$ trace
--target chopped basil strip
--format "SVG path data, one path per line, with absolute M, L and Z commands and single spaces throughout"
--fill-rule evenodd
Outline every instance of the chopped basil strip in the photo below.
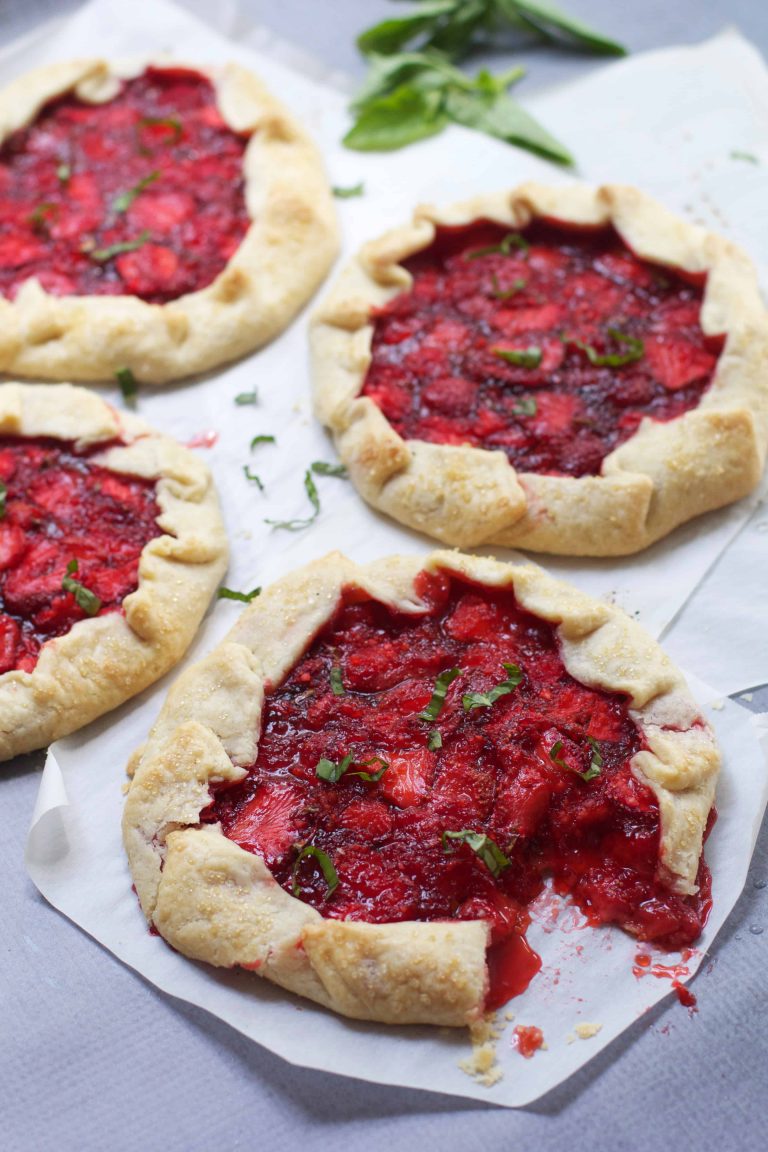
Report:
M 563 741 L 557 740 L 549 751 L 550 760 L 557 766 L 570 771 L 569 765 L 559 755 L 563 748 Z
M 499 244 L 486 246 L 464 253 L 465 260 L 472 260 L 493 254 L 509 255 L 514 251 L 526 252 L 530 246 L 528 241 L 519 233 L 512 232 L 505 235 Z
M 342 679 L 341 667 L 337 666 L 333 666 L 330 670 L 329 676 L 332 693 L 337 696 L 342 696 L 346 694 Z
M 57 213 L 57 205 L 51 202 L 41 202 L 33 211 L 29 216 L 29 220 L 33 228 L 38 231 L 46 231 L 49 220 Z
M 542 357 L 542 352 L 540 348 L 532 346 L 526 349 L 505 349 L 496 347 L 491 350 L 493 354 L 505 361 L 514 365 L 526 368 L 536 368 L 540 365 Z
M 245 603 L 249 603 L 261 593 L 261 586 L 245 593 L 233 590 L 225 586 L 220 586 L 217 592 L 217 599 L 226 599 Z
M 429 734 L 427 747 L 431 751 L 438 751 L 442 746 L 442 736 L 439 730 L 433 729 Z
M 741 150 L 732 150 L 729 155 L 732 159 L 744 161 L 758 166 L 760 162 L 757 156 L 749 152 Z
M 104 263 L 118 255 L 136 250 L 142 247 L 150 238 L 150 231 L 144 230 L 133 240 L 120 242 L 104 248 L 95 249 L 87 253 L 92 261 L 99 263 Z
M 346 199 L 360 197 L 364 195 L 365 189 L 365 183 L 361 182 L 356 185 L 347 187 L 333 186 L 332 191 L 334 197 L 341 199 Z
M 235 404 L 242 406 L 245 405 L 258 404 L 258 394 L 255 390 L 250 392 L 237 394 L 234 399 Z
M 506 300 L 516 295 L 526 287 L 526 281 L 521 278 L 516 278 L 508 289 L 502 289 L 498 278 L 495 274 L 492 276 L 493 290 L 490 294 L 495 298 L 501 300 Z
M 592 755 L 588 769 L 582 774 L 582 779 L 588 782 L 600 775 L 604 761 L 599 749 L 597 741 L 591 737 L 587 737 L 588 741 L 592 750 Z
M 494 877 L 498 877 L 503 870 L 510 865 L 510 861 L 493 840 L 485 834 L 468 829 L 458 831 L 443 831 L 441 839 L 444 853 L 448 854 L 452 852 L 449 841 L 466 843 L 486 866 Z
M 508 679 L 490 689 L 489 693 L 475 692 L 465 694 L 462 698 L 462 702 L 465 712 L 478 707 L 491 707 L 499 698 L 510 693 L 518 686 L 522 679 L 522 671 L 517 665 L 504 662 L 503 666 L 508 675 Z
M 7 492 L 7 485 L 2 481 L 0 481 L 0 519 L 4 519 L 6 514 Z
M 129 189 L 119 194 L 112 202 L 112 210 L 116 213 L 124 213 L 143 190 L 158 179 L 161 175 L 160 171 L 155 170 L 139 181 Z
M 56 174 L 59 181 L 63 184 L 67 183 L 71 177 L 72 172 L 70 164 L 62 163 L 56 168 Z
M 250 447 L 252 451 L 257 446 L 264 443 L 270 443 L 272 444 L 276 443 L 276 438 L 272 435 L 261 434 L 253 437 L 250 443 Z
M 307 845 L 302 848 L 294 862 L 292 873 L 293 880 L 292 891 L 295 897 L 300 897 L 301 891 L 297 873 L 303 860 L 310 857 L 315 859 L 320 866 L 327 888 L 325 898 L 329 899 L 338 885 L 339 881 L 338 875 L 329 856 L 323 851 L 314 845 Z
M 100 598 L 78 581 L 73 578 L 73 574 L 77 572 L 79 567 L 77 559 L 73 559 L 67 564 L 66 574 L 62 579 L 62 586 L 63 590 L 72 594 L 79 607 L 89 616 L 95 616 L 99 611 L 102 605 Z
M 620 367 L 638 361 L 643 357 L 645 349 L 643 340 L 624 333 L 612 327 L 607 329 L 607 334 L 620 345 L 625 347 L 627 351 L 612 353 L 599 353 L 594 347 L 576 339 L 565 341 L 576 346 L 586 354 L 591 364 L 600 367 Z
M 443 708 L 448 687 L 461 673 L 461 669 L 453 668 L 441 672 L 436 679 L 431 699 L 426 709 L 418 714 L 418 719 L 432 723 L 436 720 Z
M 170 129 L 172 134 L 168 142 L 172 146 L 179 142 L 183 134 L 183 130 L 181 122 L 178 118 L 174 117 L 161 118 L 149 117 L 143 117 L 138 122 L 136 126 L 136 131 L 139 144 L 139 151 L 143 154 L 147 155 L 151 152 L 142 141 L 142 133 L 144 128 L 159 127 L 165 127 Z
M 315 474 L 323 476 L 330 476 L 340 478 L 346 478 L 348 474 L 348 469 L 342 464 L 335 464 L 322 461 L 316 461 L 311 464 L 311 469 Z
M 123 399 L 128 408 L 135 409 L 137 405 L 138 390 L 138 386 L 132 371 L 128 368 L 120 368 L 115 373 L 115 377 L 120 388 Z
M 266 518 L 265 522 L 272 527 L 292 531 L 300 530 L 309 526 L 315 521 L 320 511 L 320 502 L 316 487 L 312 478 L 311 470 L 307 469 L 304 478 L 304 487 L 314 511 L 310 517 L 285 521 L 277 521 Z
M 537 412 L 537 400 L 533 397 L 523 397 L 512 407 L 512 414 L 522 416 L 534 416 Z
M 372 773 L 359 770 L 352 772 L 348 772 L 354 761 L 354 755 L 349 752 L 340 762 L 336 763 L 326 758 L 321 758 L 316 766 L 316 775 L 327 782 L 336 783 L 345 775 L 359 778 L 368 783 L 377 783 L 388 769 L 389 765 L 381 758 L 377 756 L 360 763 L 370 765 L 377 763 L 381 766 L 378 770 Z
M 243 465 L 243 472 L 247 480 L 256 484 L 260 491 L 264 492 L 264 485 L 259 475 L 254 472 L 252 472 L 249 465 Z

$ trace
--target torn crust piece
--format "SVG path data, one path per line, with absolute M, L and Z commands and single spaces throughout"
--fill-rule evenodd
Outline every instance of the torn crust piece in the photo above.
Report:
M 89 723 L 153 683 L 179 660 L 191 641 L 227 564 L 227 543 L 218 500 L 209 471 L 194 454 L 128 413 L 119 413 L 87 390 L 66 386 L 11 384 L 0 385 L 0 761 L 36 749 Z
M 300 128 L 254 75 L 236 64 L 206 68 L 171 62 L 110 63 L 90 58 L 44 66 L 16 80 L 0 92 L 0 371 L 37 379 L 101 381 L 128 367 L 139 380 L 159 384 L 212 369 L 254 350 L 281 332 L 322 281 L 337 251 L 337 230 L 332 199 L 318 152 Z
M 679 219 L 634 188 L 527 185 L 446 208 L 419 208 L 412 223 L 367 244 L 339 277 L 313 321 L 315 413 L 330 430 L 357 489 L 370 504 L 411 527 L 459 548 L 493 544 L 569 555 L 606 556 L 636 553 L 691 518 L 739 499 L 754 489 L 763 470 L 768 442 L 768 320 L 751 263 L 735 245 Z
M 334 553 L 280 580 L 249 605 L 221 645 L 176 681 L 145 746 L 137 754 L 122 827 L 134 883 L 146 918 L 177 951 L 218 966 L 246 968 L 346 1016 L 395 1024 L 470 1025 L 526 987 L 541 963 L 525 940 L 530 905 L 551 875 L 558 891 L 570 894 L 594 924 L 617 924 L 641 939 L 676 948 L 697 939 L 710 909 L 709 874 L 701 854 L 720 761 L 716 743 L 679 673 L 642 629 L 615 608 L 589 598 L 531 566 L 512 566 L 449 551 L 420 558 L 394 557 L 361 567 Z

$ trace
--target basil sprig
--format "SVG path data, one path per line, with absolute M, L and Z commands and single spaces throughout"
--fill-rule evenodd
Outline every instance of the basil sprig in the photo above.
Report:
M 593 346 L 579 340 L 566 338 L 565 342 L 574 345 L 586 354 L 591 364 L 600 367 L 621 367 L 639 360 L 644 356 L 645 348 L 643 340 L 624 333 L 614 327 L 608 327 L 607 334 L 618 344 L 624 347 L 626 351 L 610 353 L 599 353 Z
M 118 255 L 136 250 L 142 247 L 150 238 L 150 232 L 144 229 L 135 239 L 117 243 L 103 248 L 92 249 L 88 254 L 91 260 L 97 263 L 105 263 Z
M 330 858 L 322 849 L 310 844 L 302 847 L 295 860 L 292 869 L 292 891 L 294 896 L 299 898 L 301 894 L 301 889 L 298 877 L 298 873 L 301 863 L 308 858 L 316 860 L 322 872 L 327 888 L 325 895 L 326 900 L 330 898 L 339 883 L 338 875 Z
M 463 709 L 467 712 L 479 707 L 490 707 L 500 698 L 512 692 L 520 683 L 523 675 L 522 671 L 517 665 L 510 663 L 504 663 L 503 667 L 507 673 L 507 679 L 499 684 L 493 687 L 487 693 L 475 692 L 464 694 L 462 698 Z
M 134 409 L 137 407 L 138 395 L 138 385 L 130 368 L 124 367 L 116 370 L 114 375 L 119 386 L 124 401 L 127 408 Z
M 125 213 L 134 201 L 148 186 L 156 181 L 161 175 L 160 171 L 155 170 L 140 180 L 134 185 L 114 198 L 112 202 L 112 211 L 118 214 Z
M 515 366 L 527 368 L 535 368 L 539 367 L 542 357 L 542 351 L 540 347 L 532 346 L 526 349 L 507 349 L 496 347 L 491 349 L 492 353 L 501 359 Z
M 261 593 L 261 587 L 257 587 L 250 591 L 245 593 L 231 589 L 225 586 L 220 586 L 217 592 L 217 599 L 223 599 L 241 602 L 245 603 L 249 603 Z
M 447 830 L 442 833 L 441 840 L 444 854 L 452 854 L 451 842 L 465 843 L 487 867 L 496 879 L 504 869 L 510 865 L 510 861 L 493 840 L 486 834 L 469 829 L 458 831 Z
M 72 594 L 79 607 L 89 616 L 95 616 L 101 608 L 102 602 L 98 596 L 74 578 L 74 574 L 78 572 L 79 566 L 77 559 L 72 559 L 67 565 L 66 573 L 62 579 L 62 587 L 64 591 Z
M 378 782 L 390 766 L 381 758 L 377 756 L 360 763 L 366 766 L 378 763 L 381 767 L 374 772 L 359 771 L 349 772 L 350 767 L 355 763 L 354 754 L 348 752 L 339 763 L 323 757 L 318 761 L 315 771 L 319 778 L 331 783 L 336 783 L 344 776 L 355 777 L 369 783 Z
M 457 668 L 451 668 L 440 673 L 436 679 L 431 699 L 426 708 L 418 714 L 418 719 L 432 723 L 436 720 L 443 708 L 448 687 L 462 672 Z
M 550 759 L 557 767 L 572 772 L 586 782 L 590 781 L 599 776 L 604 762 L 597 741 L 591 737 L 587 737 L 589 743 L 592 750 L 592 754 L 589 766 L 583 773 L 570 765 L 560 754 L 563 749 L 563 743 L 560 739 L 554 743 L 548 754 Z

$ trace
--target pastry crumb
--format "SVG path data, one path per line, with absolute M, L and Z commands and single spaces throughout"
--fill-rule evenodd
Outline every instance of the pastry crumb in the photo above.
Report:
M 710 707 L 714 710 L 718 711 L 722 711 L 725 706 L 724 701 L 720 700 L 710 702 Z
M 469 1076 L 485 1087 L 490 1087 L 502 1080 L 503 1074 L 496 1057 L 496 1046 L 502 1030 L 495 1014 L 489 1014 L 470 1027 L 470 1037 L 472 1044 L 472 1055 L 458 1062 L 458 1067 Z
M 569 1033 L 565 1039 L 567 1044 L 572 1044 L 576 1041 L 577 1037 L 574 1033 Z
M 574 1029 L 577 1037 L 581 1039 L 590 1039 L 597 1035 L 602 1030 L 602 1024 L 598 1023 L 590 1023 L 584 1022 L 576 1025 Z
M 511 1012 L 506 1012 L 504 1016 L 504 1021 L 510 1022 L 515 1019 L 515 1014 Z

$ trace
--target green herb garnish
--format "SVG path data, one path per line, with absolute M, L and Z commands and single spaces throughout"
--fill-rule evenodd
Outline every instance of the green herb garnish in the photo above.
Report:
M 234 399 L 235 404 L 241 406 L 254 404 L 252 405 L 258 404 L 258 394 L 256 390 L 250 392 L 237 394 Z
M 473 260 L 494 254 L 509 255 L 515 251 L 527 251 L 530 246 L 527 240 L 521 234 L 512 232 L 505 235 L 499 243 L 482 247 L 465 252 L 463 256 L 464 260 Z M 517 281 L 524 286 L 525 281 Z M 498 281 L 494 278 L 497 286 Z
M 29 221 L 35 231 L 47 231 L 48 225 L 50 220 L 57 215 L 58 209 L 57 205 L 51 202 L 43 202 L 37 205 L 29 217 Z
M 251 451 L 260 444 L 269 443 L 273 444 L 276 443 L 276 439 L 273 435 L 261 434 L 252 438 L 250 445 Z
M 516 278 L 510 288 L 506 289 L 502 289 L 497 276 L 494 273 L 492 276 L 493 290 L 491 294 L 494 298 L 502 301 L 510 298 L 516 295 L 526 287 L 526 281 L 521 278 Z
M 72 594 L 79 607 L 89 616 L 95 616 L 101 608 L 102 600 L 80 582 L 73 578 L 73 574 L 78 572 L 79 565 L 77 559 L 73 559 L 67 565 L 66 574 L 62 579 L 62 587 L 64 591 Z
M 427 746 L 429 751 L 438 751 L 442 746 L 442 736 L 438 729 L 433 729 L 429 734 Z
M 505 349 L 496 347 L 491 349 L 492 353 L 501 359 L 513 365 L 528 368 L 536 368 L 540 365 L 542 357 L 542 352 L 540 348 L 532 346 L 526 349 Z
M 758 166 L 760 162 L 757 156 L 749 152 L 741 150 L 732 150 L 729 155 L 732 159 L 744 161 Z
M 217 599 L 223 599 L 246 603 L 249 603 L 261 593 L 261 586 L 245 593 L 233 590 L 225 586 L 220 586 L 217 592 Z
M 337 783 L 343 776 L 356 777 L 370 783 L 378 782 L 390 766 L 381 758 L 377 756 L 362 762 L 365 766 L 377 763 L 381 766 L 378 770 L 372 773 L 359 770 L 354 772 L 348 771 L 354 762 L 354 755 L 350 753 L 337 763 L 323 757 L 318 762 L 315 770 L 318 777 L 330 783 Z
M 292 891 L 294 896 L 300 898 L 301 890 L 297 875 L 302 861 L 308 858 L 313 858 L 320 866 L 327 888 L 325 895 L 326 901 L 332 895 L 339 883 L 338 875 L 330 858 L 326 853 L 314 845 L 305 845 L 298 853 L 292 869 Z
M 330 668 L 329 676 L 332 693 L 336 696 L 342 696 L 346 694 L 342 679 L 341 667 L 335 665 Z
M 466 843 L 486 866 L 496 879 L 504 869 L 510 865 L 510 861 L 493 840 L 485 834 L 468 829 L 459 831 L 443 831 L 441 840 L 444 853 L 449 854 L 453 851 L 449 842 L 455 842 Z
M 175 117 L 158 118 L 152 117 L 143 117 L 137 122 L 136 133 L 139 149 L 143 155 L 149 155 L 152 150 L 147 148 L 143 141 L 143 129 L 160 127 L 169 129 L 171 135 L 166 143 L 172 147 L 181 140 L 183 133 L 182 121 Z
M 323 476 L 329 476 L 339 478 L 346 478 L 348 475 L 348 469 L 342 464 L 335 464 L 322 461 L 316 461 L 311 464 L 311 469 L 315 474 Z
M 643 340 L 621 332 L 618 328 L 611 327 L 607 329 L 607 334 L 620 345 L 625 347 L 627 351 L 612 353 L 600 353 L 592 346 L 576 339 L 565 338 L 565 342 L 574 345 L 586 354 L 591 364 L 600 367 L 620 367 L 638 361 L 643 357 L 645 349 Z
M 87 253 L 92 261 L 99 263 L 103 263 L 108 261 L 118 255 L 136 250 L 142 247 L 150 238 L 150 231 L 144 230 L 133 240 L 120 242 L 104 248 L 95 249 Z
M 112 210 L 116 213 L 124 213 L 143 190 L 158 179 L 162 173 L 156 170 L 139 181 L 129 189 L 119 194 L 112 202 Z
M 315 521 L 320 511 L 320 502 L 318 492 L 313 480 L 311 471 L 307 469 L 304 478 L 304 487 L 308 498 L 313 508 L 313 512 L 310 517 L 285 521 L 277 521 L 266 518 L 265 522 L 272 527 L 292 531 L 300 530 L 309 526 Z
M 4 519 L 6 514 L 7 494 L 7 487 L 4 482 L 0 480 L 0 519 Z
M 137 408 L 138 392 L 138 385 L 132 372 L 128 367 L 118 369 L 115 373 L 115 377 L 120 389 L 126 407 L 133 409 Z
M 461 674 L 461 670 L 457 668 L 451 668 L 440 673 L 436 679 L 431 699 L 426 709 L 419 713 L 417 719 L 433 723 L 441 712 L 445 702 L 447 690 L 451 683 Z
M 264 492 L 264 485 L 259 475 L 251 470 L 249 465 L 243 465 L 243 472 L 247 480 L 256 484 L 260 491 Z
M 589 767 L 583 772 L 571 766 L 560 754 L 563 749 L 563 742 L 558 739 L 549 751 L 550 760 L 559 768 L 570 771 L 579 776 L 586 782 L 590 781 L 600 775 L 603 761 L 597 742 L 593 738 L 587 737 L 592 750 L 592 755 Z
M 462 702 L 465 712 L 480 707 L 490 707 L 500 698 L 510 693 L 518 686 L 522 679 L 523 672 L 517 665 L 504 662 L 503 666 L 508 675 L 507 679 L 490 689 L 489 693 L 475 692 L 464 694 L 462 698 Z
M 56 172 L 57 178 L 62 184 L 66 184 L 70 179 L 72 174 L 72 170 L 70 165 L 66 163 L 62 163 L 57 167 Z
M 333 186 L 332 191 L 334 197 L 341 199 L 349 199 L 363 196 L 365 191 L 365 186 L 362 181 L 356 185 L 347 187 Z
M 523 397 L 512 407 L 512 414 L 520 416 L 532 416 L 537 414 L 537 400 L 533 397 Z

